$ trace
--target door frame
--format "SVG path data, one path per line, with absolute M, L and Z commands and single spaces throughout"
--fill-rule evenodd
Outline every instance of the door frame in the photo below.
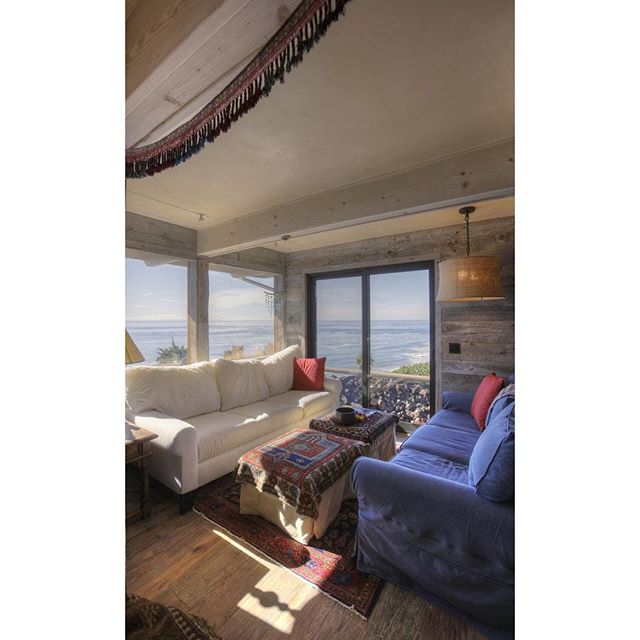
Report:
M 429 415 L 433 415 L 435 408 L 436 376 L 435 349 L 436 334 L 435 319 L 435 261 L 429 260 L 380 266 L 357 268 L 306 274 L 306 334 L 307 356 L 316 357 L 317 336 L 316 319 L 316 281 L 350 277 L 361 277 L 362 293 L 361 299 L 362 307 L 362 405 L 368 408 L 370 400 L 368 396 L 370 369 L 370 276 L 379 274 L 427 270 L 429 286 L 429 333 L 430 369 L 429 390 L 430 394 Z

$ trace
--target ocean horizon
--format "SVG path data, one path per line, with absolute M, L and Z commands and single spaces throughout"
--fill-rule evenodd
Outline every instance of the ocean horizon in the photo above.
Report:
M 390 371 L 404 365 L 429 362 L 429 320 L 371 320 L 371 354 L 374 369 Z M 224 357 L 224 351 L 234 346 L 243 346 L 247 357 L 262 353 L 273 340 L 273 322 L 244 322 L 212 321 L 210 325 L 209 339 L 210 345 L 209 355 L 211 359 Z M 317 323 L 317 355 L 327 357 L 327 367 L 356 369 L 356 359 L 361 355 L 361 325 L 359 321 L 327 321 Z M 145 358 L 147 364 L 155 364 L 159 349 L 170 346 L 172 338 L 178 346 L 187 346 L 187 321 L 158 320 L 154 321 L 126 321 L 126 328 Z

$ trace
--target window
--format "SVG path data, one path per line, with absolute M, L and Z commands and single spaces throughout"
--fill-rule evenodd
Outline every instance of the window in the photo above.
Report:
M 238 359 L 247 357 L 268 355 L 274 352 L 274 277 L 235 276 L 221 271 L 209 270 L 209 351 L 211 359 L 217 358 Z
M 143 259 L 126 258 L 126 312 L 125 327 L 145 358 L 144 365 L 165 364 L 183 364 L 187 362 L 187 269 L 185 264 L 169 264 L 172 258 L 150 257 Z
M 402 422 L 417 424 L 424 423 L 432 412 L 431 400 L 435 378 L 433 368 L 434 336 L 433 267 L 432 262 L 313 275 L 308 278 L 308 342 L 312 355 L 326 356 L 327 373 L 341 380 L 342 386 L 341 402 L 356 403 L 397 414 Z

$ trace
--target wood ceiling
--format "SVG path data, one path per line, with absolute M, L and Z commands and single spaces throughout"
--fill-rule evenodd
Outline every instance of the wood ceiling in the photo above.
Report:
M 444 2 L 437 0 L 351 0 L 345 13 L 286 80 L 215 142 L 184 164 L 152 177 L 127 181 L 127 210 L 197 230 L 215 230 L 217 226 L 324 193 L 513 137 L 513 4 L 506 0 Z M 127 2 L 127 143 L 134 144 L 156 139 L 185 120 L 210 99 L 238 68 L 238 61 L 254 54 L 274 26 L 282 23 L 297 2 L 262 0 L 166 0 L 160 13 L 155 1 Z

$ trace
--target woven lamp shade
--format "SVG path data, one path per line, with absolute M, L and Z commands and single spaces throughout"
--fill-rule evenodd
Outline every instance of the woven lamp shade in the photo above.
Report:
M 131 364 L 138 363 L 144 361 L 144 357 L 137 347 L 132 339 L 125 329 L 125 364 Z
M 470 256 L 447 260 L 440 263 L 439 268 L 439 284 L 437 302 L 460 302 L 505 299 L 502 283 L 500 258 L 493 256 Z

